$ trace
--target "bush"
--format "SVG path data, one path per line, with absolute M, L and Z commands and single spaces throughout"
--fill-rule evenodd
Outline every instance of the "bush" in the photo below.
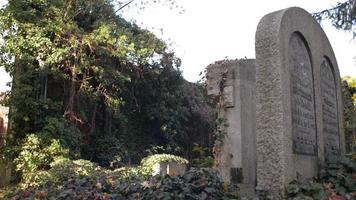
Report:
M 348 196 L 349 194 L 353 193 L 353 195 L 356 199 L 356 162 L 348 157 L 340 157 L 334 156 L 329 159 L 325 168 L 320 173 L 322 181 L 328 184 L 334 192 L 344 196 Z
M 80 157 L 80 150 L 82 138 L 82 133 L 74 126 L 70 124 L 68 120 L 62 117 L 49 117 L 45 119 L 45 123 L 38 135 L 39 135 L 43 138 L 50 139 L 48 138 L 56 139 L 59 141 L 62 147 L 71 150 L 69 151 L 71 158 L 72 158 L 76 159 Z
M 210 155 L 209 148 L 205 147 L 202 146 L 196 143 L 195 143 L 192 151 L 195 155 L 193 156 L 196 157 L 192 159 L 192 165 L 195 167 L 210 167 L 210 168 L 214 166 L 214 158 Z
M 315 178 L 311 180 L 304 181 L 296 180 L 291 182 L 287 188 L 287 197 L 293 199 L 355 199 L 356 197 L 356 173 L 356 165 L 355 160 L 345 157 L 336 156 L 330 158 L 327 162 L 325 167 L 321 170 L 319 178 Z
M 93 154 L 95 155 L 94 161 L 98 162 L 101 166 L 113 168 L 117 168 L 121 166 L 122 164 L 122 159 L 124 155 L 125 150 L 120 140 L 113 136 L 109 136 L 105 135 L 103 136 L 99 136 L 95 139 L 96 143 Z
M 60 185 L 49 183 L 43 186 L 20 191 L 15 191 L 7 196 L 10 199 L 86 199 L 130 199 L 135 200 L 139 199 L 143 200 L 174 199 L 189 199 L 193 200 L 208 199 L 237 199 L 235 195 L 230 194 L 228 189 L 220 180 L 215 170 L 207 169 L 192 169 L 188 171 L 183 175 L 175 177 L 165 176 L 156 176 L 147 181 L 137 180 L 120 179 L 122 172 L 127 170 L 132 172 L 130 168 L 123 169 L 108 172 L 102 171 L 102 173 L 95 173 L 88 176 L 73 178 L 64 180 Z
M 211 169 L 205 168 L 201 169 L 192 169 L 188 171 L 184 174 L 180 176 L 167 176 L 163 177 L 161 176 L 157 176 L 153 177 L 150 181 L 143 185 L 147 188 L 144 188 L 140 193 L 140 199 L 194 199 L 198 200 L 203 199 L 237 199 L 237 196 L 229 193 L 229 188 L 224 185 L 221 181 L 216 171 Z
M 86 177 L 92 177 L 97 174 L 104 172 L 104 170 L 94 163 L 86 160 L 76 160 L 64 159 L 60 159 L 51 163 L 51 169 L 49 170 L 48 171 L 50 179 L 49 181 L 54 182 L 60 184 L 66 181 L 67 180 L 74 179 L 78 179 Z
M 54 139 L 50 140 L 42 138 L 34 134 L 30 134 L 25 138 L 24 142 L 21 147 L 19 155 L 14 161 L 16 165 L 16 170 L 22 174 L 22 183 L 24 187 L 31 186 L 37 186 L 42 180 L 46 174 L 46 170 L 50 170 L 50 164 L 54 161 L 61 158 L 68 157 L 68 150 L 62 148 L 59 141 Z
M 113 170 L 108 170 L 96 164 L 86 160 L 71 160 L 67 158 L 59 157 L 53 160 L 48 167 L 51 167 L 47 171 L 43 170 L 37 170 L 41 176 L 41 182 L 35 181 L 37 184 L 30 185 L 28 183 L 26 187 L 9 189 L 3 198 L 7 199 L 105 199 L 143 199 L 152 200 L 159 199 L 190 199 L 194 200 L 207 199 L 237 199 L 235 194 L 230 193 L 230 188 L 221 181 L 216 171 L 209 169 L 191 169 L 184 174 L 179 176 L 147 176 L 147 171 L 151 170 L 154 165 L 161 162 L 169 162 L 173 161 L 184 164 L 188 164 L 187 160 L 177 156 L 166 154 L 158 154 L 146 158 L 142 160 L 142 165 L 138 167 L 125 167 Z M 36 141 L 34 146 L 41 146 L 37 143 L 40 139 L 33 135 L 29 135 L 29 141 Z

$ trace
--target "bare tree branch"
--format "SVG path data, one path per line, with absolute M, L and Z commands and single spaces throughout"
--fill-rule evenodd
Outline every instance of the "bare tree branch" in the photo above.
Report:
M 121 10 L 126 7 L 134 1 L 135 0 L 131 0 L 125 3 L 123 4 L 125 5 L 123 5 L 116 10 L 115 13 Z

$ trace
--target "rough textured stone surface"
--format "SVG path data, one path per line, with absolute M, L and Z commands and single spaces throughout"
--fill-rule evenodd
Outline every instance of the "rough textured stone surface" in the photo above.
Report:
M 227 119 L 226 135 L 221 146 L 217 167 L 224 181 L 237 183 L 243 188 L 242 193 L 249 193 L 254 190 L 256 182 L 256 162 L 255 129 L 255 59 L 244 59 L 242 60 L 226 60 L 217 62 L 207 67 L 207 80 L 208 94 L 216 96 L 222 95 L 221 103 L 223 108 L 220 108 L 219 117 Z
M 8 163 L 0 163 L 0 177 L 1 175 L 0 182 L 0 188 L 6 186 L 8 186 L 10 182 L 11 178 L 11 164 L 10 162 Z
M 322 130 L 324 134 L 324 146 L 325 156 L 327 157 L 331 155 L 336 153 L 336 154 L 340 153 L 340 145 L 339 141 L 340 141 L 338 112 L 337 101 L 338 103 L 337 94 L 337 90 L 332 65 L 328 59 L 324 58 L 321 65 L 321 82 L 322 104 L 322 119 L 323 125 Z
M 184 174 L 186 170 L 186 165 L 184 164 L 179 163 L 175 162 L 169 162 L 167 166 L 167 174 L 171 176 L 176 176 Z
M 3 145 L 4 143 L 4 139 L 6 135 L 8 122 L 8 115 L 9 109 L 6 107 L 4 107 L 0 105 L 0 145 Z
M 153 171 L 152 176 L 158 175 L 165 175 L 176 176 L 184 174 L 186 170 L 186 165 L 184 164 L 179 163 L 175 162 L 164 162 L 157 164 L 155 170 L 154 168 L 154 173 Z
M 8 115 L 9 109 L 0 105 L 0 146 L 4 144 L 7 130 L 8 120 Z M 6 186 L 10 182 L 11 172 L 11 165 L 10 163 L 6 164 L 4 163 L 0 163 L 0 187 Z
M 288 182 L 297 177 L 306 178 L 316 175 L 318 170 L 318 164 L 324 162 L 326 152 L 331 151 L 339 153 L 344 151 L 344 137 L 342 129 L 342 105 L 339 70 L 332 48 L 325 34 L 319 25 L 310 14 L 300 8 L 293 7 L 268 14 L 262 18 L 258 26 L 256 34 L 256 124 L 257 164 L 257 189 L 269 191 L 276 195 L 281 195 L 284 187 Z M 336 144 L 329 142 L 333 138 Z

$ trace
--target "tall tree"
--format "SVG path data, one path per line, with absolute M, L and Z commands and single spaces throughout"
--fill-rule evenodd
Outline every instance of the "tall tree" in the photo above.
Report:
M 7 6 L 0 10 L 0 33 L 4 40 L 0 45 L 0 62 L 14 77 L 9 103 L 14 108 L 11 116 L 12 126 L 8 145 L 21 146 L 22 139 L 30 133 L 49 134 L 53 137 L 61 137 L 63 142 L 75 148 L 73 141 L 80 141 L 81 152 L 86 158 L 100 161 L 95 152 L 108 152 L 100 148 L 117 139 L 122 142 L 125 149 L 136 155 L 143 155 L 145 149 L 152 145 L 168 146 L 180 153 L 189 152 L 195 142 L 190 138 L 201 138 L 200 133 L 209 134 L 211 114 L 202 113 L 200 108 L 209 109 L 203 95 L 201 87 L 197 86 L 191 93 L 184 93 L 187 87 L 179 69 L 180 61 L 167 47 L 165 43 L 150 32 L 126 21 L 116 14 L 115 2 L 110 0 L 32 0 L 24 1 L 10 0 Z M 199 127 L 194 126 L 189 122 L 199 120 L 207 125 Z M 198 95 L 191 98 L 190 94 Z M 97 145 L 100 140 L 103 145 Z

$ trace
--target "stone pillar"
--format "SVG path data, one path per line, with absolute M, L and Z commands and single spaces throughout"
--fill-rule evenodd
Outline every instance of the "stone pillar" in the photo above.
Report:
M 8 119 L 8 115 L 9 109 L 6 107 L 4 107 L 0 105 L 0 145 L 3 145 L 5 143 L 5 139 L 7 131 Z
M 253 193 L 256 182 L 256 156 L 255 133 L 255 60 L 251 59 L 245 59 L 243 60 L 226 60 L 215 62 L 207 67 L 207 80 L 208 94 L 216 97 L 220 97 L 220 105 L 219 118 L 225 119 L 227 123 L 225 130 L 226 134 L 219 150 L 216 166 L 222 178 L 226 182 L 238 184 L 242 189 L 242 193 Z
M 0 146 L 5 145 L 5 140 L 7 132 L 8 116 L 9 109 L 6 107 L 0 106 Z M 4 187 L 5 186 L 10 182 L 11 172 L 11 162 L 7 162 L 3 160 L 1 161 L 0 162 L 0 187 Z

